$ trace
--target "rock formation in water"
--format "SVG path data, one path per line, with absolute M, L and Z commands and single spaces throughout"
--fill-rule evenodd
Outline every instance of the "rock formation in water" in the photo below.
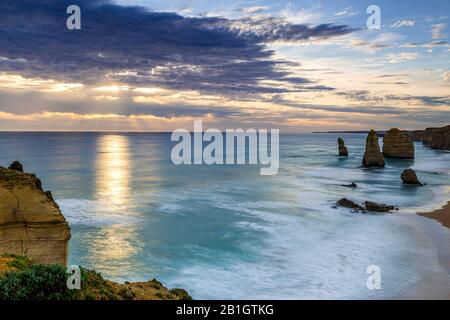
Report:
M 368 135 L 366 140 L 366 144 L 365 151 L 362 163 L 364 167 L 385 167 L 385 162 L 379 146 L 377 133 L 373 130 L 371 130 Z
M 339 156 L 348 156 L 348 150 L 343 139 L 342 138 L 338 138 L 338 146 Z
M 350 183 L 352 184 L 341 185 L 341 186 L 351 188 L 356 188 L 358 187 L 356 183 L 354 182 Z
M 401 178 L 404 184 L 416 185 L 421 186 L 423 185 L 419 180 L 417 176 L 415 171 L 411 169 L 405 169 L 401 174 Z
M 338 206 L 347 208 L 352 209 L 353 212 L 360 212 L 364 213 L 368 212 L 387 213 L 393 210 L 398 209 L 395 206 L 377 203 L 369 201 L 365 201 L 363 206 L 359 205 L 356 203 L 346 198 L 343 198 L 336 202 L 337 207 Z
M 365 210 L 372 212 L 384 213 L 389 212 L 395 209 L 395 207 L 391 205 L 382 204 L 369 201 L 365 201 Z
M 410 133 L 411 137 L 414 141 L 422 141 L 424 145 L 430 147 L 431 149 L 450 150 L 450 125 L 440 128 L 429 128 L 422 130 L 413 131 Z
M 338 206 L 339 206 L 351 209 L 358 211 L 363 211 L 364 209 L 363 207 L 350 200 L 346 198 L 343 198 L 336 202 L 337 207 Z
M 16 170 L 0 167 L 0 253 L 8 253 L 26 256 L 38 263 L 67 265 L 68 243 L 70 236 L 70 229 L 58 206 L 54 201 L 50 192 L 44 192 L 40 181 L 35 175 Z M 13 168 L 21 168 L 20 163 L 15 163 Z
M 409 134 L 405 131 L 401 131 L 396 128 L 394 128 L 386 132 L 383 139 L 383 153 L 384 157 L 390 158 L 409 159 L 414 159 L 414 145 Z

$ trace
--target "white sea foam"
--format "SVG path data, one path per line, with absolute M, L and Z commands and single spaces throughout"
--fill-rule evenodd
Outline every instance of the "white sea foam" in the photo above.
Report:
M 140 218 L 131 212 L 123 208 L 121 209 L 105 201 L 97 200 L 75 199 L 56 199 L 63 213 L 70 224 L 93 226 L 99 226 L 121 224 L 126 224 L 137 223 Z

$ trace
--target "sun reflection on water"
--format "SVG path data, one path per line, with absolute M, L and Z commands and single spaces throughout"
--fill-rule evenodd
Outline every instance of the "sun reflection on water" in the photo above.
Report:
M 129 137 L 124 135 L 111 135 L 107 134 L 100 137 L 98 141 L 98 150 L 96 162 L 96 191 L 99 201 L 102 205 L 101 211 L 105 212 L 109 212 L 116 215 L 133 215 L 132 196 L 130 186 L 131 171 L 130 166 L 130 146 Z M 132 255 L 136 253 L 138 240 L 138 235 L 135 227 L 131 226 L 111 225 L 102 228 L 92 242 L 91 249 L 93 254 L 101 265 L 130 263 L 126 260 Z
M 97 165 L 97 177 L 96 182 L 98 195 L 102 200 L 115 206 L 126 207 L 130 202 L 130 164 L 129 139 L 127 136 L 115 135 L 104 135 L 99 139 Z

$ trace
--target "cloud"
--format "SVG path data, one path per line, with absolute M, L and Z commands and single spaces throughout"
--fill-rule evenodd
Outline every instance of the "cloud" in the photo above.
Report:
M 405 101 L 414 102 L 417 104 L 424 104 L 428 106 L 450 106 L 450 96 L 421 96 L 401 94 L 384 94 L 381 92 L 371 92 L 367 90 L 350 90 L 346 91 L 338 91 L 334 93 L 340 96 L 344 96 L 349 99 L 360 102 L 368 102 L 373 104 L 386 103 L 396 101 Z
M 242 8 L 238 11 L 240 11 L 244 13 L 249 14 L 259 13 L 268 9 L 269 9 L 269 7 L 263 6 L 253 6 L 255 7 L 250 7 Z
M 419 46 L 420 45 L 416 42 L 410 42 L 400 45 L 400 47 L 405 48 L 415 48 Z
M 423 47 L 427 48 L 444 47 L 448 47 L 449 45 L 450 44 L 446 41 L 433 41 L 423 45 Z
M 445 82 L 449 82 L 450 84 L 450 71 L 446 71 L 442 73 L 442 77 Z
M 379 50 L 391 47 L 399 41 L 403 39 L 403 36 L 397 33 L 386 32 L 380 34 L 372 40 L 366 40 L 359 38 L 355 38 L 351 39 L 344 44 L 347 47 L 360 49 L 368 53 L 374 53 Z
M 400 63 L 401 62 L 414 60 L 418 58 L 419 56 L 419 54 L 415 52 L 401 52 L 397 54 L 387 54 L 386 57 L 387 61 L 392 64 Z
M 141 7 L 123 7 L 104 0 L 77 0 L 82 12 L 82 29 L 73 31 L 66 30 L 66 7 L 74 2 L 70 0 L 41 0 L 38 5 L 32 0 L 0 2 L 0 71 L 15 73 L 27 78 L 35 78 L 90 85 L 98 83 L 117 83 L 142 87 L 153 86 L 178 90 L 197 90 L 228 95 L 252 93 L 271 93 L 285 91 L 281 85 L 276 87 L 259 85 L 264 80 L 271 80 L 283 83 L 292 90 L 306 90 L 310 80 L 299 77 L 290 77 L 290 73 L 283 68 L 289 62 L 273 58 L 273 52 L 265 44 L 278 41 L 302 41 L 312 39 L 325 39 L 352 33 L 353 29 L 345 25 L 323 24 L 315 26 L 290 23 L 281 19 L 267 18 L 258 20 L 246 18 L 236 20 L 214 17 L 185 17 L 172 13 L 151 12 Z
M 362 39 L 356 38 L 355 39 L 351 39 L 349 43 L 346 44 L 346 46 L 353 48 L 361 49 L 370 53 L 371 52 L 373 53 L 379 50 L 390 47 L 390 45 L 389 44 L 377 41 L 370 42 Z
M 356 12 L 352 11 L 352 7 L 348 7 L 344 9 L 335 13 L 335 16 L 339 17 L 346 16 L 351 16 L 356 15 Z
M 440 24 L 435 24 L 431 26 L 432 32 L 432 38 L 435 39 L 440 39 L 448 37 L 446 36 L 448 35 L 444 34 L 444 30 L 446 29 L 447 25 L 444 23 L 438 23 Z
M 415 25 L 415 20 L 399 20 L 390 26 L 393 28 L 407 27 L 411 27 Z

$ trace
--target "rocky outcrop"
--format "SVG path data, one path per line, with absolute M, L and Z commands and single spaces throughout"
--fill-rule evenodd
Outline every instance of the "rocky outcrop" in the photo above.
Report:
M 338 138 L 338 146 L 339 156 L 348 156 L 348 150 L 343 139 L 342 138 Z
M 70 229 L 58 206 L 51 197 L 51 193 L 43 191 L 41 182 L 35 175 L 15 170 L 0 167 L 0 253 L 9 253 L 27 256 L 38 263 L 67 265 L 68 241 L 70 237 Z
M 414 131 L 410 132 L 411 138 L 415 141 L 422 141 L 424 145 L 430 147 L 431 149 L 450 150 L 450 125 L 440 128 L 428 128 L 424 130 Z
M 363 210 L 365 209 L 361 206 L 350 200 L 346 198 L 343 198 L 336 202 L 337 207 L 338 206 L 343 207 L 359 211 L 359 210 Z
M 380 150 L 380 147 L 378 141 L 378 137 L 377 133 L 373 130 L 371 130 L 368 135 L 366 140 L 366 144 L 365 151 L 362 163 L 363 167 L 384 167 L 385 163 L 384 158 Z
M 356 203 L 346 198 L 343 198 L 336 202 L 337 207 L 338 206 L 347 208 L 352 209 L 352 212 L 360 212 L 364 213 L 369 212 L 384 213 L 388 213 L 393 210 L 398 209 L 395 206 L 377 203 L 369 201 L 365 201 L 363 205 L 363 206 Z
M 390 158 L 409 159 L 414 159 L 414 145 L 409 134 L 405 131 L 401 131 L 396 128 L 394 128 L 386 132 L 383 139 L 383 153 L 384 157 Z
M 351 184 L 342 185 L 340 186 L 351 188 L 357 188 L 358 187 L 356 183 L 352 182 Z
M 421 186 L 423 185 L 419 180 L 417 176 L 415 171 L 411 169 L 405 169 L 401 174 L 401 178 L 404 184 L 416 185 Z
M 391 211 L 395 209 L 395 207 L 391 205 L 382 204 L 368 201 L 365 201 L 365 208 L 366 210 L 371 212 L 386 213 Z
M 19 161 L 14 161 L 8 168 L 12 170 L 14 170 L 22 172 L 24 171 L 23 166 Z

